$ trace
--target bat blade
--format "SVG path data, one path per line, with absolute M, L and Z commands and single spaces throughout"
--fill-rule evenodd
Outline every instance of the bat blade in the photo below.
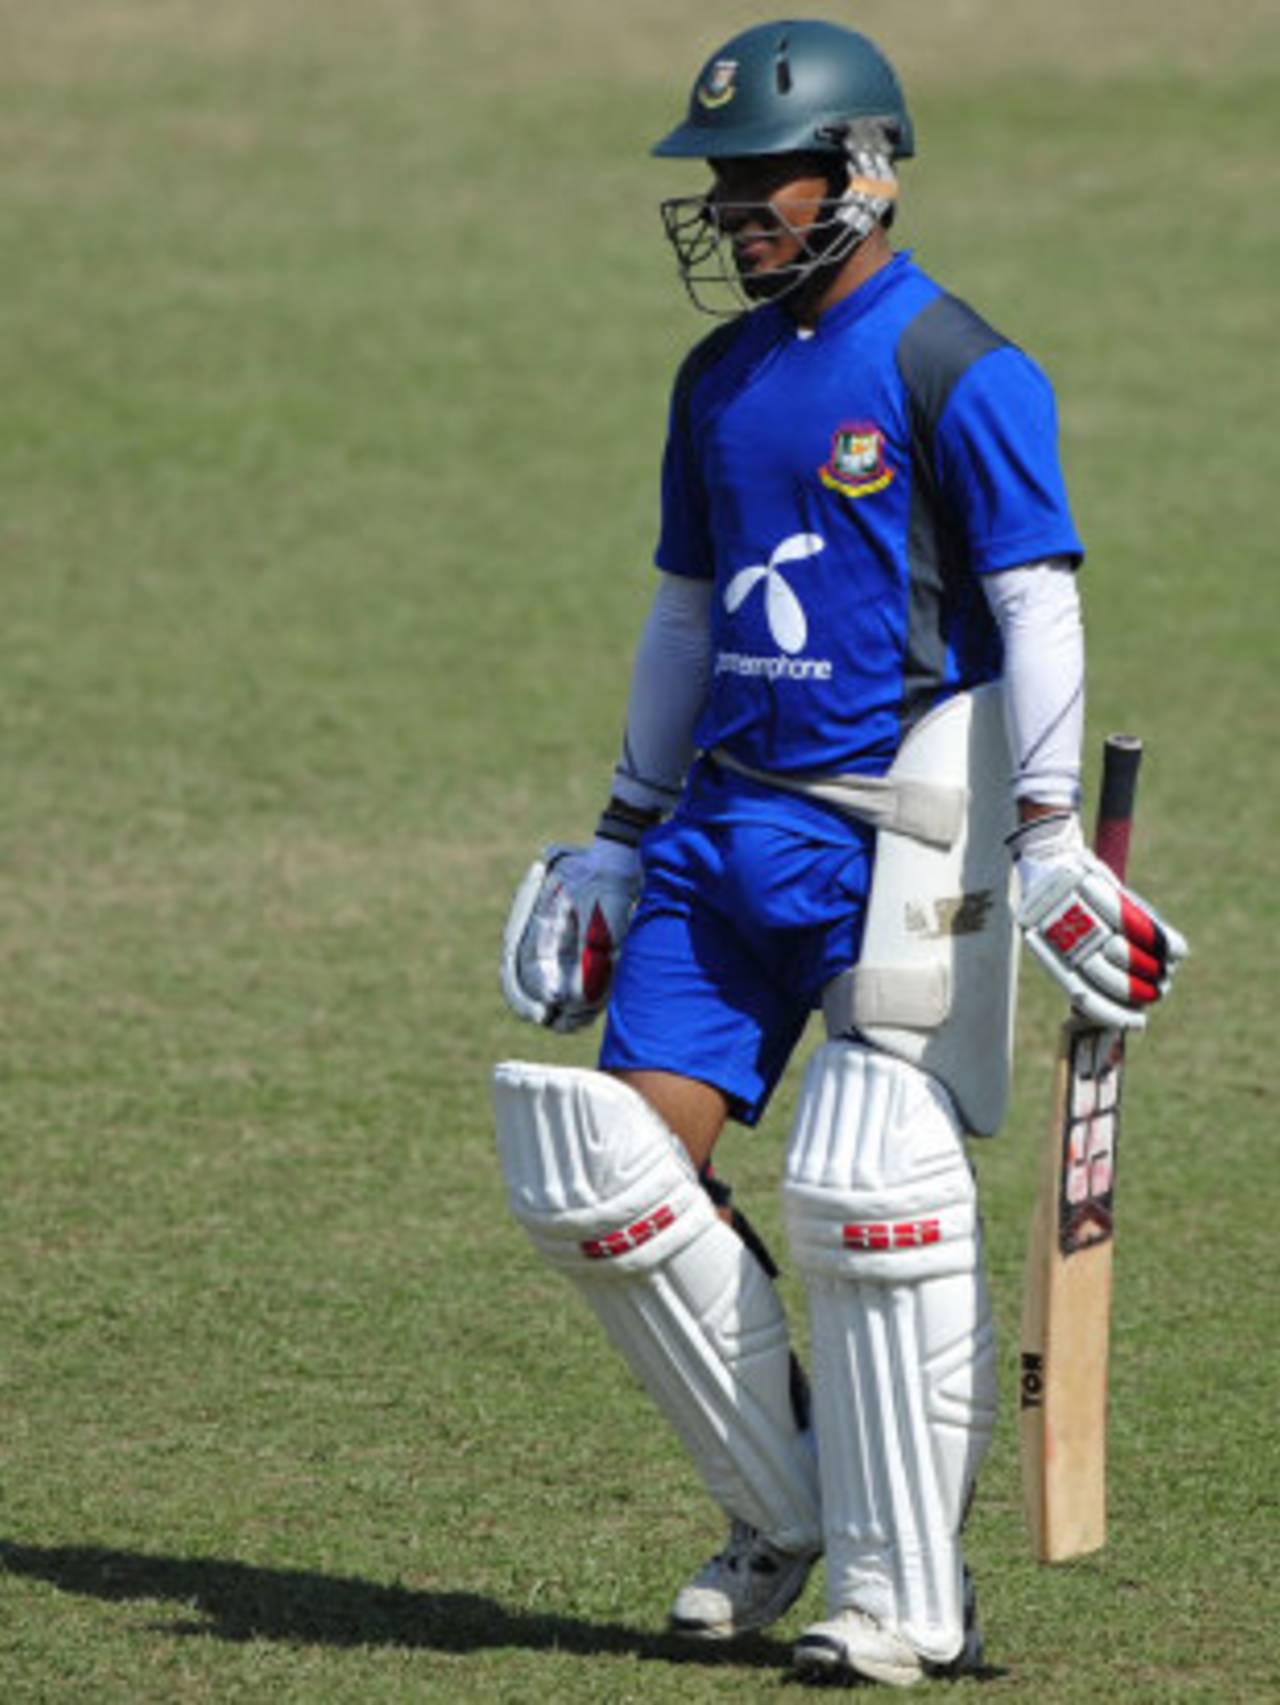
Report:
M 1069 1021 L 1061 1029 L 1055 1077 L 1052 1116 L 1028 1247 L 1022 1330 L 1019 1422 L 1026 1517 L 1035 1555 L 1043 1562 L 1063 1561 L 1102 1548 L 1106 1532 L 1106 1420 L 1113 1263 L 1115 1162 L 1118 1143 L 1123 1050 L 1116 1033 Z
M 1027 1247 L 1021 1341 L 1019 1432 L 1025 1515 L 1034 1554 L 1042 1562 L 1059 1562 L 1100 1549 L 1106 1538 L 1106 1422 L 1114 1243 L 1115 1179 L 1124 1060 L 1123 1035 L 1072 1016 L 1060 1028 L 1052 1104 Z M 1131 736 L 1111 736 L 1104 749 L 1104 771 L 1095 848 L 1119 877 L 1124 875 L 1141 747 Z

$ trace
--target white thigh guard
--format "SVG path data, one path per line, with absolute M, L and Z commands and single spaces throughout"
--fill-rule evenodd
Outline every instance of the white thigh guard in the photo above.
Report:
M 885 826 L 879 830 L 860 961 L 825 990 L 824 1007 L 830 1036 L 856 1038 L 917 1066 L 945 1085 L 968 1131 L 992 1135 L 1003 1118 L 1009 1089 L 1016 996 L 1017 936 L 1011 894 L 1011 861 L 1004 839 L 1016 824 L 1009 792 L 1010 761 L 1003 714 L 1004 688 L 995 683 L 952 697 L 929 713 L 908 735 L 885 781 L 897 789 L 926 790 L 926 797 L 955 798 L 957 809 L 950 839 L 943 843 Z
M 499 1148 L 512 1210 L 544 1257 L 572 1279 L 633 1371 L 678 1433 L 712 1495 L 728 1513 L 753 1525 L 784 1551 L 816 1551 L 820 1545 L 819 1493 L 811 1441 L 798 1425 L 791 1401 L 791 1360 L 785 1316 L 771 1280 L 737 1235 L 717 1215 L 682 1147 L 637 1091 L 600 1072 L 507 1061 L 496 1069 L 494 1087 Z
M 897 1629 L 924 1658 L 946 1663 L 963 1644 L 963 1586 L 959 1534 L 970 1490 L 994 1428 L 996 1375 L 993 1326 L 984 1275 L 974 1184 L 951 1099 L 937 1082 L 907 1062 L 850 1043 L 830 1042 L 819 1049 L 807 1070 L 787 1161 L 784 1200 L 789 1238 L 810 1297 L 814 1422 L 818 1433 L 830 1611 L 859 1607 Z

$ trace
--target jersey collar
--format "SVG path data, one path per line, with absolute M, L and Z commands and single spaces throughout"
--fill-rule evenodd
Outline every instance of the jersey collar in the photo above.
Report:
M 823 313 L 811 332 L 793 326 L 794 334 L 806 340 L 826 338 L 861 318 L 874 308 L 889 290 L 893 288 L 911 264 L 912 250 L 905 249 L 895 253 L 889 262 L 851 293 Z

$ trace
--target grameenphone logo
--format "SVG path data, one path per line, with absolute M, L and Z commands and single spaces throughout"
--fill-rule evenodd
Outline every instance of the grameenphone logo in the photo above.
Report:
M 735 572 L 724 591 L 724 606 L 731 615 L 741 608 L 757 586 L 763 585 L 765 614 L 771 637 L 782 652 L 794 656 L 802 650 L 808 638 L 808 623 L 803 606 L 781 571 L 785 566 L 803 561 L 816 555 L 825 548 L 825 539 L 814 533 L 797 533 L 784 538 L 773 551 L 767 564 L 750 565 Z

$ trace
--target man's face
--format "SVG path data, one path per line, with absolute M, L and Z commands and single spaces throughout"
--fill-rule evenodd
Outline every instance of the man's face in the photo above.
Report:
M 748 295 L 756 298 L 771 295 L 771 282 L 781 285 L 791 280 L 789 269 L 806 254 L 805 237 L 815 222 L 830 215 L 831 188 L 824 156 L 793 154 L 712 160 L 714 181 L 707 203 L 715 223 L 732 245 L 733 261 Z

